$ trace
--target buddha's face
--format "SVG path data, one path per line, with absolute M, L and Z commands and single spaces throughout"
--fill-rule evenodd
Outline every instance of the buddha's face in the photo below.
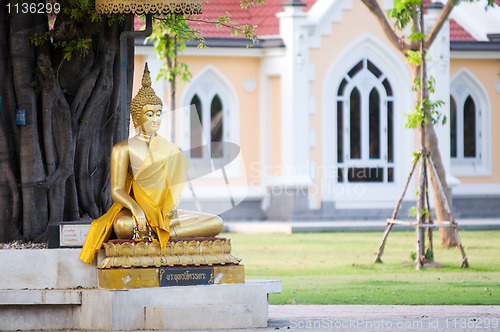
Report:
M 160 126 L 161 122 L 161 118 L 162 112 L 161 105 L 145 105 L 142 111 L 138 122 L 141 127 L 142 131 L 148 134 L 152 134 L 157 132 Z

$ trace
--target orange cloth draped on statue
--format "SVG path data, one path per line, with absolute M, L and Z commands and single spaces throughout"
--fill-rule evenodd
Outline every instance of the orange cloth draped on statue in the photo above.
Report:
M 189 163 L 179 150 L 176 145 L 160 136 L 155 136 L 151 140 L 145 159 L 134 175 L 128 173 L 126 187 L 127 191 L 135 200 L 144 212 L 151 228 L 157 233 L 161 249 L 165 249 L 169 236 L 169 220 L 168 215 L 178 201 L 183 188 L 186 182 Z M 113 227 L 113 223 L 118 213 L 125 207 L 116 201 L 106 213 L 92 223 L 80 255 L 80 259 L 87 263 L 92 263 L 95 255 L 109 238 Z

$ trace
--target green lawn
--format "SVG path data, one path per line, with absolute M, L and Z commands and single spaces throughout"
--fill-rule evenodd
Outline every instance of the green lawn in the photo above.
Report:
M 231 234 L 224 235 L 232 240 L 233 253 L 240 258 L 245 266 L 247 279 L 266 279 L 281 280 L 283 284 L 283 293 L 270 295 L 270 304 L 477 304 L 500 304 L 500 231 L 460 231 L 460 235 L 471 266 L 469 269 L 460 269 L 461 257 L 459 249 L 440 249 L 439 244 L 439 233 L 434 231 L 435 261 L 443 265 L 441 269 L 426 268 L 417 272 L 411 262 L 410 253 L 415 250 L 416 233 L 399 231 L 390 233 L 382 260 L 384 264 L 373 264 L 373 258 L 382 237 L 382 232 L 332 233 L 304 233 L 288 235 L 280 234 L 259 235 Z

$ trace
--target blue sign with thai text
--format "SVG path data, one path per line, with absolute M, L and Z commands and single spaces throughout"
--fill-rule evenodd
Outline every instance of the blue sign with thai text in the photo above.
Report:
M 183 267 L 163 268 L 163 267 L 158 269 L 159 277 L 159 287 L 176 286 L 201 285 L 208 285 L 214 283 L 214 267 L 203 267 L 181 268 Z
M 26 125 L 26 110 L 24 109 L 17 109 L 15 115 L 15 125 L 19 126 L 24 125 Z

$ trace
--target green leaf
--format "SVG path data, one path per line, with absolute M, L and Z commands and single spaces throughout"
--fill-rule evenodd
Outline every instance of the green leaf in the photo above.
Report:
M 423 40 L 427 37 L 426 36 L 424 33 L 420 32 L 416 32 L 414 33 L 413 33 L 408 37 L 410 41 Z
M 414 78 L 414 83 L 411 89 L 413 91 L 419 91 L 421 88 L 420 78 L 419 77 L 415 77 L 417 78 Z
M 427 247 L 424 257 L 429 261 L 433 261 L 433 255 L 432 251 L 428 248 Z
M 447 119 L 446 115 L 443 115 L 442 125 L 445 125 L 447 123 Z
M 417 65 L 421 65 L 422 61 L 422 55 L 421 51 L 417 51 L 409 50 L 407 52 L 407 60 L 410 64 Z
M 413 18 L 419 11 L 419 7 L 422 0 L 394 0 L 393 5 L 393 9 L 388 11 L 388 17 L 394 19 L 394 24 L 396 28 L 400 30 L 404 30 L 407 26 L 413 22 Z
M 413 158 L 412 163 L 415 163 L 420 159 L 421 155 L 418 151 L 414 151 L 413 153 L 412 151 Z
M 412 206 L 409 210 L 408 212 L 408 216 L 411 217 L 416 217 L 417 215 L 417 208 L 416 206 Z
M 30 35 L 29 36 L 30 43 L 34 45 L 35 46 L 40 46 L 44 44 L 48 39 L 50 35 L 50 32 L 46 32 L 42 34 L 37 34 L 37 33 Z
M 242 7 L 240 8 L 247 8 L 251 6 L 252 6 L 256 7 L 261 5 L 265 0 L 241 0 L 240 6 Z
M 408 129 L 415 129 L 420 127 L 424 121 L 423 114 L 423 113 L 420 108 L 420 103 L 418 102 L 416 107 L 417 108 L 406 113 L 405 114 L 406 118 L 405 127 Z

